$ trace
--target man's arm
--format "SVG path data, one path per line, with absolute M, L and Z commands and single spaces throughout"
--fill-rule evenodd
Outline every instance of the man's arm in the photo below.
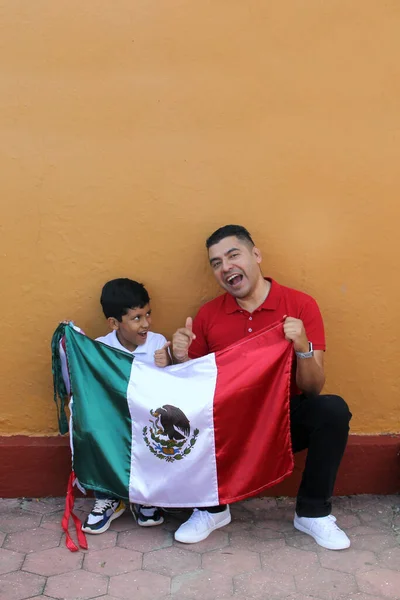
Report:
M 296 384 L 301 391 L 308 393 L 320 394 L 325 383 L 324 362 L 324 352 L 321 350 L 314 350 L 314 357 L 303 359 L 297 359 L 296 380 Z
M 325 383 L 324 362 L 324 352 L 321 350 L 315 350 L 313 356 L 309 358 L 297 358 L 296 381 L 297 386 L 302 392 L 309 393 L 320 394 Z M 299 319 L 291 317 L 287 317 L 284 323 L 284 332 L 286 339 L 292 341 L 295 352 L 307 353 L 309 350 L 309 342 L 303 322 Z

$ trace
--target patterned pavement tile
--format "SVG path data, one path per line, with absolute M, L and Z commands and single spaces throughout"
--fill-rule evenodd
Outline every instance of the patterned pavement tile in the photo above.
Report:
M 15 571 L 10 573 L 0 576 L 0 598 L 6 600 L 24 600 L 30 596 L 36 596 L 42 593 L 46 581 L 44 577 L 20 571 Z
M 61 530 L 60 523 L 64 508 L 64 498 L 22 499 L 0 500 L 0 598 L 6 600 L 136 600 L 317 600 L 400 600 L 400 496 L 360 496 L 334 499 L 334 511 L 340 526 L 347 530 L 352 544 L 348 550 L 335 552 L 319 547 L 312 538 L 295 530 L 292 523 L 295 506 L 294 498 L 254 498 L 231 506 L 232 522 L 198 544 L 181 544 L 173 539 L 174 530 L 189 516 L 189 511 L 171 511 L 165 514 L 165 522 L 161 527 L 139 528 L 128 511 L 113 523 L 108 531 L 100 535 L 87 535 L 89 550 L 72 553 L 65 547 L 65 537 Z M 93 498 L 77 498 L 75 505 L 76 514 L 83 520 L 92 507 Z M 71 521 L 69 529 L 74 540 L 76 535 Z

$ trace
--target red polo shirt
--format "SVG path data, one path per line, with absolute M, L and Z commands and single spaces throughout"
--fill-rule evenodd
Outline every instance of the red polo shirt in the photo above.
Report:
M 272 279 L 267 278 L 271 283 L 271 289 L 264 303 L 252 313 L 242 309 L 237 303 L 234 297 L 226 293 L 210 301 L 201 307 L 196 316 L 193 323 L 193 330 L 196 336 L 189 349 L 189 358 L 197 358 L 225 348 L 233 343 L 282 319 L 286 315 L 302 320 L 305 328 L 308 339 L 312 342 L 315 350 L 326 350 L 323 320 L 318 305 L 312 297 L 302 292 L 281 285 Z M 298 393 L 293 384 L 293 393 Z

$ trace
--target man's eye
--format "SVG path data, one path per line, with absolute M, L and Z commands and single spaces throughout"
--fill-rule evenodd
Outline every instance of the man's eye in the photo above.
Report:
M 219 262 L 215 262 L 212 264 L 212 268 L 215 269 L 219 267 L 220 267 L 221 263 Z
M 235 254 L 231 254 L 230 257 L 231 258 L 235 258 L 240 255 L 237 253 L 233 253 Z

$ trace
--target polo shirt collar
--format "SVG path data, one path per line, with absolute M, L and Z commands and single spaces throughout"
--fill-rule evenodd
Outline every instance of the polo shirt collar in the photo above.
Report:
M 132 352 L 128 351 L 119 341 L 116 330 L 113 331 L 114 336 L 118 349 L 119 349 L 125 352 L 128 352 L 133 355 L 142 354 L 146 354 L 147 350 L 147 344 L 148 340 L 146 340 L 145 344 L 137 346 L 137 348 Z
M 268 295 L 264 302 L 253 312 L 264 310 L 270 310 L 272 311 L 277 309 L 279 305 L 279 301 L 281 296 L 281 287 L 274 279 L 267 277 L 265 279 L 271 283 L 271 287 Z M 239 312 L 243 310 L 238 304 L 235 298 L 228 293 L 225 293 L 225 311 L 227 314 L 231 314 L 235 312 Z

